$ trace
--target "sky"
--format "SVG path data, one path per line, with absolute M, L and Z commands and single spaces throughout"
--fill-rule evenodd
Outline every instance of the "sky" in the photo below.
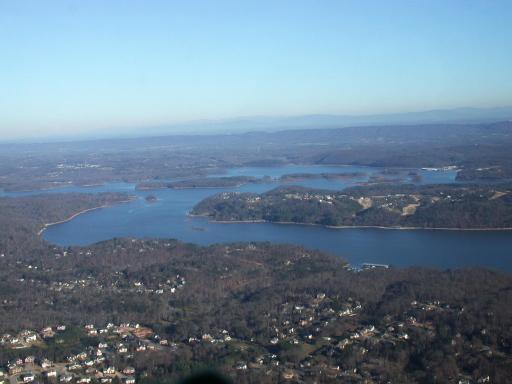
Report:
M 4 139 L 28 137 L 122 131 L 124 127 L 143 127 L 195 120 L 222 119 L 244 116 L 287 116 L 311 114 L 371 114 L 465 107 L 512 106 L 512 0 L 349 1 L 257 0 L 253 1 L 93 0 L 82 1 L 0 0 L 0 137 Z

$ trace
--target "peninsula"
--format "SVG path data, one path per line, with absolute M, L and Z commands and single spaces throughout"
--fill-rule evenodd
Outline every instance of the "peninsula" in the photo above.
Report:
M 277 188 L 263 194 L 226 192 L 205 199 L 195 206 L 190 214 L 208 217 L 215 221 L 265 221 L 279 223 L 291 223 L 312 224 L 337 227 L 367 227 L 469 229 L 512 229 L 512 200 L 511 189 L 506 186 L 432 185 L 425 186 L 405 185 L 379 185 L 350 188 L 341 192 L 295 187 Z

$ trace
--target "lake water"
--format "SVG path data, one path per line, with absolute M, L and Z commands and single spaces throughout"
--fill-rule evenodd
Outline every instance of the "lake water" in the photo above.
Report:
M 472 266 L 483 266 L 512 272 L 512 231 L 452 231 L 430 230 L 351 229 L 332 229 L 315 226 L 262 223 L 213 223 L 204 218 L 193 218 L 186 215 L 194 205 L 202 199 L 216 193 L 227 191 L 264 192 L 281 184 L 276 181 L 268 184 L 250 184 L 237 188 L 200 189 L 136 191 L 133 184 L 115 183 L 92 187 L 67 187 L 49 191 L 44 193 L 73 192 L 97 193 L 106 191 L 127 192 L 141 197 L 131 202 L 85 213 L 68 222 L 50 227 L 42 234 L 47 241 L 64 246 L 73 245 L 86 245 L 115 237 L 160 238 L 172 238 L 203 245 L 222 242 L 257 241 L 298 244 L 332 253 L 341 256 L 354 266 L 365 262 L 389 264 L 395 266 L 406 266 L 417 265 L 441 268 L 454 268 Z M 367 180 L 370 175 L 378 173 L 380 169 L 367 167 L 287 166 L 275 168 L 265 168 L 255 167 L 230 169 L 226 175 L 269 176 L 275 179 L 286 173 L 322 173 L 363 172 L 368 175 L 359 179 L 341 180 L 314 179 L 284 184 L 339 190 Z M 454 182 L 456 171 L 421 171 L 423 184 Z M 37 192 L 3 193 L 4 196 L 30 195 Z M 157 202 L 149 203 L 144 199 L 150 193 L 158 198 Z

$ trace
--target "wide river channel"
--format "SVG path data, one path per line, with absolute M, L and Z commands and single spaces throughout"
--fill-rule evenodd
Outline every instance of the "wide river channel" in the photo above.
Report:
M 86 245 L 116 237 L 157 238 L 172 238 L 203 245 L 215 243 L 246 241 L 264 241 L 297 244 L 339 255 L 353 265 L 359 265 L 366 262 L 387 264 L 400 267 L 413 265 L 434 267 L 443 269 L 476 266 L 512 271 L 512 231 L 407 230 L 385 229 L 335 229 L 304 225 L 260 223 L 232 223 L 226 224 L 210 222 L 204 218 L 190 217 L 186 214 L 202 199 L 216 193 L 227 191 L 254 192 L 263 192 L 284 184 L 277 180 L 282 174 L 299 173 L 331 173 L 364 172 L 366 176 L 345 180 L 310 179 L 286 184 L 338 190 L 366 181 L 371 175 L 379 172 L 379 168 L 344 166 L 286 166 L 275 168 L 250 167 L 230 169 L 227 176 L 242 175 L 259 177 L 271 176 L 275 181 L 263 184 L 248 184 L 240 187 L 228 188 L 166 189 L 147 191 L 136 191 L 135 185 L 126 183 L 113 183 L 92 187 L 67 187 L 48 191 L 7 193 L 0 191 L 0 196 L 16 196 L 41 193 L 81 192 L 86 193 L 113 192 L 125 192 L 140 197 L 134 201 L 84 213 L 67 222 L 49 227 L 43 232 L 44 238 L 49 242 L 64 246 L 73 245 Z M 435 171 L 421 170 L 421 183 L 450 183 L 455 181 L 456 171 Z M 144 199 L 149 193 L 159 199 L 151 204 Z

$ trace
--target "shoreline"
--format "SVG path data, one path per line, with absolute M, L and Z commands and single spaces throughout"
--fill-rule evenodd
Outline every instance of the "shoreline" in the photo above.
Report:
M 162 186 L 164 187 L 144 188 L 135 188 L 136 191 L 149 191 L 170 189 L 171 190 L 178 190 L 199 189 L 212 189 L 233 188 L 238 188 L 242 186 L 249 184 L 247 183 L 241 183 L 241 184 L 225 186 L 212 186 L 198 187 L 194 186 L 188 187 L 170 187 Z
M 413 227 L 391 226 L 384 226 L 372 225 L 364 226 L 360 225 L 356 226 L 332 226 L 313 223 L 283 222 L 275 222 L 261 219 L 255 220 L 213 220 L 205 215 L 201 215 L 187 214 L 191 217 L 200 217 L 207 218 L 209 222 L 220 224 L 248 224 L 265 223 L 283 225 L 292 225 L 313 226 L 334 229 L 373 229 L 396 230 L 419 230 L 442 231 L 477 231 L 481 232 L 486 231 L 500 231 L 504 232 L 508 231 L 512 231 L 512 227 L 482 228 L 461 228 L 439 227 Z
M 38 232 L 36 235 L 41 236 L 46 229 L 52 226 L 65 223 L 72 220 L 78 216 L 88 212 L 104 208 L 107 208 L 112 206 L 116 204 L 127 203 L 133 201 L 137 199 L 137 197 L 113 203 L 109 203 L 99 206 L 85 209 L 80 211 L 73 214 L 67 218 L 56 222 L 46 223 L 43 226 Z

